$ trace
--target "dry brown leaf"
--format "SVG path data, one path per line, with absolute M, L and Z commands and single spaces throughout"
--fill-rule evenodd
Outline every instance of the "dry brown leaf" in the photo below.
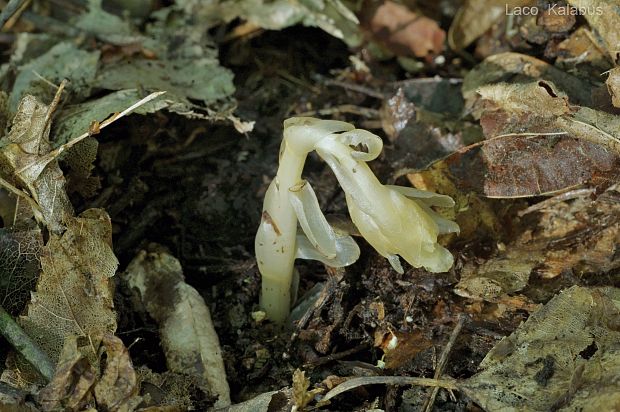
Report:
M 98 407 L 106 410 L 122 412 L 131 412 L 142 402 L 142 398 L 138 395 L 140 388 L 136 372 L 135 372 L 127 349 L 119 338 L 111 334 L 104 334 L 102 342 L 106 350 L 106 365 L 102 375 L 94 387 L 94 394 Z
M 41 253 L 41 273 L 27 310 L 27 314 L 17 320 L 24 330 L 43 350 L 54 363 L 59 359 L 65 340 L 70 336 L 82 337 L 79 349 L 85 352 L 93 365 L 97 365 L 98 338 L 107 332 L 113 333 L 116 328 L 116 317 L 113 307 L 113 285 L 109 278 L 115 274 L 118 262 L 111 248 L 111 222 L 106 213 L 99 209 L 89 209 L 78 217 L 66 219 L 66 230 L 62 235 L 52 234 Z M 26 373 L 20 377 L 26 381 L 35 379 Z M 21 372 L 29 370 L 25 368 Z
M 620 108 L 620 67 L 616 67 L 610 71 L 609 76 L 606 82 L 609 93 L 612 98 L 612 104 L 616 107 Z
M 365 10 L 366 16 L 363 17 L 363 23 L 371 33 L 373 38 L 380 42 L 391 51 L 399 56 L 427 57 L 436 55 L 442 52 L 445 38 L 445 33 L 434 20 L 427 17 L 418 15 L 403 5 L 387 0 L 374 9 Z
M 69 336 L 67 339 L 60 355 L 54 376 L 51 382 L 39 392 L 38 399 L 43 411 L 52 411 L 62 409 L 73 411 L 83 411 L 87 404 L 92 404 L 93 399 L 91 389 L 97 378 L 96 373 L 88 360 L 84 358 L 78 347 L 77 336 Z
M 571 33 L 569 37 L 558 44 L 557 49 L 557 53 L 556 66 L 572 69 L 579 65 L 586 63 L 590 64 L 594 70 L 597 70 L 597 74 L 609 67 L 609 62 L 606 56 L 597 46 L 593 41 L 593 35 L 586 27 L 582 26 Z
M 385 354 L 384 359 L 386 369 L 396 369 L 400 367 L 406 367 L 407 363 L 413 360 L 418 353 L 432 346 L 432 342 L 420 331 L 416 331 L 409 333 L 397 332 L 394 334 L 388 334 L 389 339 L 388 344 L 383 347 Z M 392 347 L 389 343 L 395 338 L 396 345 Z
M 585 18 L 594 32 L 594 37 L 599 43 L 601 49 L 605 50 L 613 63 L 620 63 L 620 32 L 617 27 L 620 27 L 620 1 L 616 0 L 567 0 L 570 5 L 585 12 L 581 13 Z
M 549 199 L 549 205 L 540 205 L 538 219 L 522 228 L 514 239 L 493 256 L 483 261 L 468 261 L 461 271 L 461 278 L 454 291 L 462 296 L 496 302 L 506 294 L 516 292 L 527 286 L 530 275 L 534 273 L 543 278 L 553 278 L 568 270 L 578 275 L 586 273 L 606 273 L 620 266 L 618 254 L 620 242 L 620 193 L 610 189 L 595 200 L 585 197 L 565 201 Z
M 620 178 L 620 117 L 585 107 L 569 106 L 566 94 L 550 81 L 542 81 L 514 84 L 499 83 L 483 86 L 478 89 L 478 100 L 471 100 L 487 140 L 465 148 L 440 161 L 447 168 L 450 177 L 460 189 L 466 188 L 489 197 L 513 198 L 551 194 L 587 183 L 607 188 Z
M 143 400 L 138 394 L 140 388 L 136 372 L 134 370 L 127 350 L 120 339 L 111 334 L 107 333 L 103 337 L 99 337 L 96 341 L 101 341 L 105 349 L 106 354 L 103 373 L 99 376 L 91 361 L 85 356 L 76 336 L 70 336 L 64 346 L 52 381 L 39 392 L 38 399 L 44 411 L 55 411 L 59 410 L 74 411 L 84 411 L 88 406 L 95 410 L 102 410 L 120 412 L 132 412 Z M 96 404 L 97 409 L 93 408 Z
M 486 410 L 546 410 L 586 410 L 591 411 L 616 410 L 620 402 L 620 384 L 617 378 L 620 371 L 620 355 L 617 343 L 620 339 L 616 320 L 620 314 L 620 291 L 616 288 L 598 288 L 590 289 L 576 286 L 562 292 L 535 313 L 511 335 L 505 338 L 490 351 L 480 365 L 481 372 L 458 384 L 459 388 Z
M 142 250 L 128 267 L 125 275 L 130 287 L 138 294 L 147 311 L 160 324 L 160 335 L 168 366 L 171 371 L 194 376 L 200 381 L 203 390 L 218 397 L 216 406 L 222 407 L 230 405 L 230 395 L 218 337 L 212 323 L 210 313 L 203 299 L 197 291 L 185 282 L 180 262 L 168 253 L 148 253 Z
M 448 44 L 454 50 L 462 50 L 468 46 L 500 20 L 507 17 L 506 9 L 512 10 L 514 7 L 536 5 L 536 0 L 468 0 L 460 8 L 452 23 L 448 33 Z
M 8 134 L 0 140 L 0 174 L 17 186 L 27 189 L 39 206 L 42 216 L 39 217 L 51 232 L 60 233 L 64 228 L 62 221 L 73 214 L 73 209 L 65 190 L 65 180 L 61 170 L 56 160 L 34 167 L 27 167 L 51 151 L 51 145 L 49 141 L 51 118 L 56 102 L 49 106 L 40 103 L 34 96 L 26 95 L 20 103 Z
M 293 398 L 296 408 L 301 411 L 312 401 L 315 396 L 323 391 L 321 388 L 316 388 L 311 390 L 307 390 L 310 388 L 310 380 L 305 376 L 305 372 L 301 370 L 297 368 L 293 374 L 293 382 L 292 386 Z
M 552 83 L 558 91 L 565 93 L 569 98 L 571 103 L 586 106 L 590 106 L 592 102 L 592 85 L 541 60 L 531 56 L 517 53 L 508 52 L 494 55 L 487 58 L 468 73 L 463 80 L 462 92 L 468 109 L 479 99 L 478 90 L 483 86 L 497 83 L 508 82 L 515 84 L 542 81 Z

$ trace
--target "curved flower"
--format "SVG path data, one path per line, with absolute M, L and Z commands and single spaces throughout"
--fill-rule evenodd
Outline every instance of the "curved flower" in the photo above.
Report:
M 456 223 L 442 217 L 430 207 L 454 207 L 454 202 L 450 197 L 405 187 L 382 185 L 365 162 L 374 159 L 381 150 L 381 140 L 375 135 L 364 130 L 356 129 L 322 139 L 317 145 L 316 151 L 328 164 L 335 174 L 346 195 L 347 206 L 352 219 L 362 235 L 380 254 L 388 259 L 392 267 L 400 273 L 404 273 L 397 254 L 414 267 L 423 267 L 432 272 L 445 272 L 453 265 L 453 258 L 449 251 L 437 243 L 437 235 L 445 233 L 458 232 L 459 228 Z M 367 151 L 360 150 L 359 146 L 366 147 Z
M 433 272 L 447 271 L 453 263 L 452 255 L 437 242 L 437 235 L 460 230 L 455 223 L 441 217 L 431 207 L 451 207 L 455 204 L 450 197 L 404 187 L 381 185 L 366 163 L 380 155 L 382 148 L 382 139 L 368 131 L 357 129 L 349 123 L 300 117 L 284 121 L 284 135 L 280 151 L 278 172 L 265 194 L 262 217 L 255 241 L 255 248 L 258 265 L 262 278 L 261 305 L 271 320 L 282 324 L 288 316 L 293 285 L 294 260 L 298 258 L 318 260 L 332 267 L 342 267 L 354 263 L 360 255 L 359 247 L 349 235 L 335 232 L 321 212 L 317 198 L 309 183 L 300 177 L 308 153 L 314 150 L 328 163 L 345 192 L 348 208 L 352 219 L 362 235 L 398 272 L 403 273 L 398 254 L 415 267 L 424 267 Z

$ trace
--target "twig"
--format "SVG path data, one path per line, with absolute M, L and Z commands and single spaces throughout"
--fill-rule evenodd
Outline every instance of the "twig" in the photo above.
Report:
M 323 401 L 327 401 L 340 394 L 360 386 L 377 384 L 400 385 L 414 385 L 434 387 L 440 387 L 451 390 L 456 390 L 458 388 L 455 380 L 451 378 L 437 379 L 423 378 L 403 376 L 372 376 L 368 377 L 361 377 L 349 379 L 328 392 L 322 400 Z
M 457 323 L 454 329 L 446 346 L 442 352 L 434 374 L 434 379 L 440 379 L 448 360 L 451 351 L 462 328 L 465 320 L 465 316 L 460 315 L 458 319 Z M 433 408 L 436 397 L 439 391 L 439 387 L 435 386 L 432 391 L 424 406 L 423 410 L 426 412 L 430 412 Z
M 382 100 L 386 98 L 386 96 L 384 93 L 376 91 L 367 87 L 335 80 L 326 80 L 325 83 L 326 86 L 335 86 L 367 95 Z
M 367 344 L 362 344 L 347 350 L 337 353 L 332 354 L 325 356 L 304 364 L 304 368 L 308 368 L 315 367 L 334 361 L 339 360 L 346 357 L 359 352 L 365 349 L 368 349 L 369 345 Z
M 24 0 L 9 0 L 8 4 L 4 8 L 0 13 L 0 29 L 4 28 L 5 23 L 16 13 L 21 6 Z
M 558 203 L 582 197 L 590 196 L 597 191 L 593 188 L 582 188 L 580 189 L 570 190 L 532 205 L 525 209 L 518 212 L 518 216 L 521 217 L 532 212 L 541 210 L 554 205 Z
M 346 113 L 363 116 L 369 118 L 379 118 L 380 114 L 378 110 L 349 104 L 346 104 L 333 107 L 309 111 L 297 114 L 297 116 L 314 116 L 318 115 L 325 116 L 337 114 L 342 114 Z
M 54 372 L 54 366 L 48 357 L 31 339 L 2 307 L 0 307 L 0 332 L 11 345 L 48 381 L 52 379 Z

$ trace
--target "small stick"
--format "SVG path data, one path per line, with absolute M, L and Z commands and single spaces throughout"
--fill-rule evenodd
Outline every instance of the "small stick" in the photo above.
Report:
M 460 315 L 458 319 L 457 323 L 454 329 L 446 346 L 442 352 L 437 366 L 435 371 L 434 378 L 435 379 L 439 380 L 447 363 L 450 353 L 462 328 L 464 324 L 465 318 L 463 315 Z M 439 387 L 435 386 L 432 391 L 424 406 L 423 410 L 426 412 L 430 412 L 433 408 L 436 397 L 439 391 Z
M 4 8 L 0 13 L 0 29 L 4 28 L 5 24 L 19 9 L 24 1 L 25 0 L 9 0 L 8 4 Z
M 442 387 L 446 389 L 453 390 L 458 389 L 455 379 L 436 379 L 401 376 L 371 376 L 369 377 L 359 377 L 350 379 L 346 381 L 329 391 L 321 401 L 327 401 L 340 394 L 358 387 L 366 385 L 380 384 L 395 385 L 414 385 L 434 387 Z
M 326 80 L 325 83 L 326 86 L 335 86 L 367 95 L 382 100 L 386 98 L 385 94 L 372 89 L 367 87 L 340 81 L 336 80 Z
M 541 210 L 554 205 L 561 202 L 591 195 L 595 193 L 595 189 L 591 188 L 582 188 L 568 191 L 547 199 L 532 205 L 525 209 L 518 212 L 518 216 L 521 217 L 532 212 Z
M 39 372 L 47 381 L 51 380 L 54 374 L 54 366 L 46 354 L 41 350 L 4 309 L 0 306 L 0 332 L 11 345 Z
M 308 363 L 304 364 L 304 368 L 308 368 L 315 367 L 334 361 L 339 360 L 348 356 L 359 352 L 365 349 L 368 349 L 368 344 L 362 344 L 357 346 L 341 352 L 328 355 L 317 359 Z

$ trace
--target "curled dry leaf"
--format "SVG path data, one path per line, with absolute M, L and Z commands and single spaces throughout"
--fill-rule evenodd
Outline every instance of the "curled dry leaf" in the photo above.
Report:
M 138 295 L 147 311 L 160 324 L 160 335 L 168 366 L 171 371 L 195 376 L 201 383 L 202 389 L 218 398 L 216 406 L 222 407 L 230 405 L 230 395 L 218 337 L 212 323 L 209 310 L 200 294 L 192 287 L 185 282 L 180 262 L 168 253 L 148 253 L 142 250 L 128 266 L 125 276 L 129 285 Z
M 445 38 L 445 33 L 434 20 L 427 17 L 418 15 L 403 5 L 387 0 L 373 10 L 364 11 L 363 23 L 369 30 L 373 38 L 380 42 L 395 54 L 401 56 L 425 57 L 437 55 L 442 52 Z
M 556 89 L 566 94 L 569 98 L 571 103 L 590 106 L 592 102 L 591 91 L 593 87 L 587 82 L 565 72 L 535 57 L 517 53 L 508 52 L 494 55 L 487 58 L 468 73 L 463 80 L 462 92 L 468 109 L 479 99 L 478 91 L 482 86 L 505 82 L 509 82 L 514 84 L 541 81 L 549 82 L 555 85 Z
M 138 394 L 140 388 L 136 372 L 135 372 L 127 349 L 119 338 L 108 333 L 103 336 L 102 342 L 105 347 L 106 355 L 105 370 L 94 387 L 94 394 L 98 407 L 108 411 L 131 412 L 141 403 L 142 399 Z
M 59 358 L 66 338 L 70 336 L 83 337 L 79 342 L 79 349 L 85 353 L 97 372 L 97 353 L 99 345 L 98 338 L 107 332 L 114 332 L 116 328 L 116 317 L 113 307 L 113 285 L 109 278 L 115 274 L 118 262 L 111 248 L 111 235 L 112 231 L 110 219 L 104 211 L 99 209 L 88 209 L 78 217 L 66 219 L 66 231 L 61 235 L 51 234 L 50 239 L 41 252 L 41 273 L 25 315 L 17 319 L 20 325 L 55 363 Z M 28 368 L 24 366 L 12 371 L 12 375 L 26 381 L 37 381 L 34 376 L 30 376 Z
M 487 355 L 480 365 L 481 372 L 458 384 L 461 390 L 486 410 L 614 410 L 620 402 L 620 385 L 617 378 L 620 368 L 620 359 L 617 343 L 620 339 L 617 321 L 619 314 L 620 291 L 616 288 L 597 288 L 591 289 L 575 286 L 560 293 L 534 314 L 511 335 L 498 343 Z
M 20 102 L 8 134 L 0 140 L 0 173 L 5 179 L 22 188 L 27 189 L 40 208 L 41 218 L 51 232 L 60 233 L 64 228 L 62 221 L 73 214 L 73 209 L 65 190 L 65 179 L 56 159 L 41 166 L 33 166 L 39 158 L 49 153 L 52 149 L 49 139 L 51 120 L 55 104 L 48 106 L 41 103 L 34 96 L 26 95 Z
M 68 337 L 60 355 L 54 376 L 51 382 L 39 392 L 38 399 L 43 411 L 52 411 L 64 408 L 65 410 L 74 411 L 82 410 L 93 400 L 91 389 L 97 378 L 96 373 L 91 365 L 78 348 L 77 336 L 73 335 Z
M 96 402 L 97 410 L 124 412 L 133 412 L 143 399 L 137 395 L 139 391 L 139 382 L 127 350 L 120 339 L 111 334 L 105 334 L 100 340 L 105 348 L 106 355 L 104 371 L 100 376 L 79 347 L 77 336 L 71 336 L 67 339 L 60 357 L 55 374 L 51 382 L 39 392 L 38 399 L 44 411 L 66 410 L 71 411 L 83 411 L 88 406 L 93 407 Z

